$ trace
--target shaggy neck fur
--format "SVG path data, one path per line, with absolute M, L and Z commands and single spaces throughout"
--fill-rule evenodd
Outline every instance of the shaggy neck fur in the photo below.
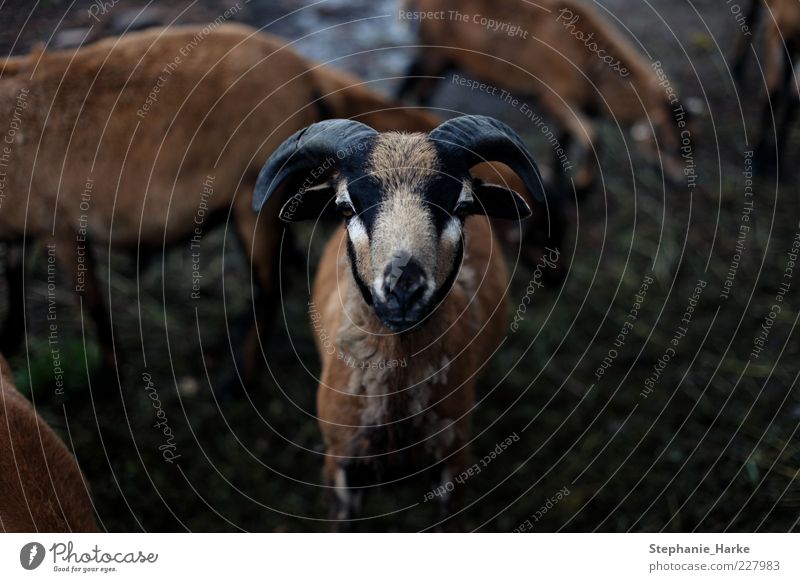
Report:
M 417 329 L 401 334 L 393 334 L 386 329 L 363 298 L 354 279 L 350 276 L 340 282 L 340 296 L 344 309 L 340 327 L 336 332 L 336 344 L 346 361 L 355 362 L 345 391 L 368 398 L 362 417 L 363 432 L 370 433 L 380 432 L 383 437 L 377 441 L 392 449 L 405 443 L 422 441 L 421 436 L 436 432 L 441 421 L 431 409 L 438 396 L 436 386 L 446 386 L 450 364 L 454 358 L 459 357 L 459 365 L 467 365 L 464 359 L 469 354 L 459 354 L 457 337 L 465 335 L 465 324 L 478 330 L 466 307 L 475 292 L 471 267 L 465 264 L 460 271 L 449 294 Z M 359 446 L 360 439 L 355 439 L 353 454 L 366 454 Z M 373 454 L 376 441 L 372 436 L 368 441 Z M 348 258 L 342 257 L 347 272 L 351 271 Z M 439 441 L 434 439 L 425 446 L 439 446 Z

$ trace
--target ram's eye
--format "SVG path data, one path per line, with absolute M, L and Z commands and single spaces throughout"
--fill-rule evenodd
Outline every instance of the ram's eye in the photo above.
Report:
M 336 204 L 336 208 L 339 213 L 346 218 L 351 218 L 355 213 L 354 209 L 349 202 L 341 201 Z
M 468 202 L 464 202 L 462 201 L 457 204 L 453 212 L 454 215 L 460 218 L 464 218 L 471 214 L 472 210 L 472 204 Z

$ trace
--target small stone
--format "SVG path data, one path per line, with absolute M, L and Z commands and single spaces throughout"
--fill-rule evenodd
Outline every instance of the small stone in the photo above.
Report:
M 178 387 L 180 394 L 186 397 L 190 398 L 195 396 L 199 392 L 200 386 L 198 381 L 195 377 L 185 376 L 180 379 L 178 383 Z
M 50 47 L 57 49 L 75 48 L 80 46 L 89 40 L 89 28 L 68 28 L 59 31 L 54 37 Z
M 148 7 L 143 10 L 139 9 L 123 10 L 114 13 L 108 33 L 114 35 L 120 35 L 124 33 L 157 26 L 161 26 L 165 23 L 167 15 L 164 10 L 157 7 Z

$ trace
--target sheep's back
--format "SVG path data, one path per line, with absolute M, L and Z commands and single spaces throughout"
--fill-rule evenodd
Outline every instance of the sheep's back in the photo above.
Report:
M 319 118 L 312 104 L 313 85 L 304 60 L 274 38 L 240 25 L 224 25 L 206 34 L 197 26 L 151 29 L 117 38 L 109 38 L 74 51 L 62 51 L 35 56 L 12 77 L 4 76 L 0 83 L 4 111 L 13 107 L 12 96 L 27 88 L 28 100 L 12 150 L 13 162 L 7 193 L 16 203 L 7 205 L 20 217 L 7 215 L 1 231 L 25 225 L 29 234 L 47 233 L 52 228 L 53 210 L 58 205 L 57 229 L 75 230 L 85 215 L 93 239 L 108 242 L 113 228 L 115 246 L 159 245 L 188 235 L 194 228 L 192 221 L 202 201 L 211 211 L 229 206 L 239 183 L 252 180 L 268 155 L 289 135 Z M 203 199 L 204 182 L 213 182 L 213 195 Z M 24 215 L 29 194 L 32 203 Z

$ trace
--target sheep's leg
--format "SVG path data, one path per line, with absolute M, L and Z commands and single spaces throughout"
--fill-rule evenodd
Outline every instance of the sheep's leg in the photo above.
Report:
M 545 284 L 552 287 L 556 286 L 563 281 L 566 273 L 566 267 L 562 259 L 557 262 L 552 261 L 554 256 L 565 257 L 566 253 L 563 248 L 567 225 L 564 203 L 552 197 L 548 202 L 532 201 L 532 217 L 528 222 L 522 244 L 521 255 L 526 265 L 531 269 L 538 269 Z
M 563 202 L 558 198 L 564 196 L 568 180 L 566 172 L 571 169 L 574 177 L 573 181 L 577 195 L 582 195 L 593 187 L 595 166 L 592 154 L 592 145 L 594 137 L 594 129 L 589 118 L 582 113 L 573 111 L 554 96 L 546 96 L 539 100 L 541 107 L 564 129 L 562 149 L 569 148 L 578 155 L 570 157 L 563 163 L 557 159 L 555 185 L 560 191 L 546 201 L 531 200 L 533 214 L 527 225 L 522 245 L 522 256 L 529 267 L 536 268 L 545 254 L 552 255 L 553 250 L 563 251 L 563 247 L 567 223 Z M 543 278 L 549 285 L 557 285 L 563 280 L 565 273 L 564 265 L 560 263 L 553 268 L 542 269 Z
M 337 531 L 348 531 L 354 529 L 352 520 L 360 515 L 363 499 L 363 489 L 353 489 L 352 484 L 356 482 L 355 469 L 352 463 L 338 461 L 329 448 L 324 469 L 324 479 L 326 484 L 332 488 L 333 494 L 330 517 L 333 521 L 332 528 Z
M 780 99 L 779 92 L 775 92 L 770 94 L 763 106 L 759 128 L 759 137 L 754 150 L 754 169 L 757 174 L 761 176 L 766 176 L 769 171 L 775 166 L 774 145 L 769 139 L 773 136 L 772 127 L 775 112 Z
M 785 77 L 786 73 L 785 67 L 788 63 L 786 62 L 784 41 L 781 33 L 774 22 L 770 21 L 770 26 L 765 35 L 763 56 L 762 59 L 764 72 L 764 76 L 768 91 L 771 94 L 780 90 L 781 80 Z
M 467 467 L 468 457 L 467 449 L 463 447 L 446 462 L 442 464 L 437 485 L 441 494 L 437 496 L 440 520 L 437 530 L 444 531 L 456 531 L 460 529 L 461 523 L 460 518 L 453 516 L 462 505 L 463 499 L 465 493 L 464 488 L 467 482 L 458 483 L 455 479 L 464 473 Z
M 753 43 L 753 37 L 760 17 L 762 0 L 751 0 L 751 5 L 747 17 L 747 23 L 751 33 L 750 35 L 740 34 L 737 40 L 733 55 L 731 62 L 732 73 L 734 80 L 737 84 L 741 84 L 744 73 L 744 66 L 748 56 L 749 51 Z
M 573 185 L 576 200 L 581 203 L 593 188 L 597 171 L 596 159 L 586 147 L 585 143 L 575 143 L 572 133 L 564 131 L 559 139 L 559 145 L 566 154 L 566 162 L 564 157 L 557 154 L 558 149 L 553 151 L 554 159 L 553 165 L 554 184 L 560 194 L 571 198 Z M 567 167 L 571 167 L 573 159 L 578 161 L 578 172 L 573 172 L 572 185 L 567 174 Z
M 562 198 L 566 190 L 564 174 L 560 167 L 558 156 L 554 153 L 557 166 L 554 196 L 549 197 L 547 201 L 540 201 L 532 198 L 529 200 L 532 211 L 532 217 L 526 223 L 521 245 L 521 256 L 525 264 L 532 269 L 539 268 L 544 282 L 550 286 L 556 286 L 563 281 L 566 271 L 564 265 L 561 261 L 554 265 L 549 259 L 546 267 L 542 269 L 542 258 L 546 255 L 553 257 L 553 250 L 563 254 L 563 246 L 566 233 L 567 223 L 564 204 Z M 566 148 L 571 140 L 570 134 L 565 132 L 562 138 L 562 147 Z
M 234 212 L 234 217 L 236 230 L 251 268 L 251 272 L 258 292 L 253 294 L 255 317 L 255 324 L 250 327 L 244 345 L 242 360 L 243 378 L 246 384 L 250 385 L 255 381 L 261 354 L 259 337 L 264 340 L 263 332 L 268 329 L 279 299 L 278 259 L 283 228 L 277 218 L 278 208 L 274 206 L 281 201 L 275 196 L 259 216 L 249 207 L 253 187 L 251 183 L 239 191 Z
M 8 310 L 2 333 L 0 337 L 0 351 L 7 355 L 17 351 L 24 339 L 25 331 L 24 313 L 25 309 L 24 284 L 24 273 L 22 257 L 22 249 L 19 245 L 9 244 L 7 250 L 5 274 L 8 287 Z
M 564 131 L 566 145 L 562 145 L 562 149 L 568 152 L 568 158 L 563 164 L 559 161 L 555 169 L 556 175 L 561 177 L 555 182 L 564 184 L 568 183 L 567 171 L 571 173 L 577 196 L 582 197 L 593 187 L 597 168 L 593 147 L 595 133 L 593 125 L 588 117 L 579 111 L 572 109 L 555 95 L 551 93 L 545 93 L 539 100 L 541 107 Z
M 75 233 L 67 233 L 52 241 L 55 246 L 55 252 L 61 268 L 66 277 L 72 281 L 74 290 L 82 299 L 84 308 L 94 323 L 102 356 L 104 373 L 113 373 L 117 368 L 117 359 L 115 351 L 114 334 L 108 310 L 102 298 L 92 247 L 89 243 L 79 248 Z
M 780 122 L 777 126 L 776 143 L 776 152 L 777 166 L 779 174 L 779 179 L 783 179 L 785 167 L 784 163 L 786 144 L 792 125 L 797 113 L 798 101 L 798 96 L 795 90 L 794 84 L 795 80 L 794 73 L 794 62 L 797 51 L 797 47 L 795 43 L 787 43 L 788 58 L 786 58 L 785 69 L 785 75 L 783 81 L 784 112 Z
M 5 274 L 8 290 L 8 309 L 6 319 L 0 339 L 0 351 L 7 354 L 11 353 L 18 349 L 24 336 L 24 271 L 22 265 L 22 250 L 18 245 L 10 243 L 7 245 Z
M 452 513 L 453 509 L 452 497 L 455 491 L 453 478 L 461 473 L 453 475 L 448 465 L 443 465 L 438 475 L 438 482 L 434 484 L 435 489 L 440 493 L 437 496 L 437 500 L 439 512 L 439 518 L 443 521 L 448 519 Z M 452 491 L 448 491 L 449 486 L 453 488 Z
M 776 169 L 780 178 L 781 169 L 778 165 L 778 160 L 785 141 L 788 129 L 777 122 L 783 107 L 788 108 L 784 111 L 785 121 L 791 121 L 794 115 L 794 97 L 792 93 L 792 85 L 794 73 L 791 60 L 784 55 L 782 43 L 776 34 L 769 34 L 767 40 L 768 47 L 765 58 L 765 73 L 769 96 L 763 107 L 760 128 L 760 137 L 755 149 L 754 162 L 756 172 L 762 175 L 766 175 L 772 167 Z M 787 45 L 786 49 L 792 56 L 795 51 L 794 45 Z
M 398 90 L 396 96 L 400 100 L 408 99 L 425 106 L 429 105 L 432 100 L 436 87 L 441 79 L 432 77 L 444 77 L 453 67 L 452 63 L 443 55 L 439 54 L 433 49 L 427 49 L 425 54 L 418 53 L 410 65 Z
M 798 106 L 800 103 L 795 96 L 789 96 L 781 123 L 778 128 L 778 132 L 776 140 L 777 158 L 777 164 L 780 180 L 785 179 L 785 168 L 786 142 L 790 131 L 797 114 Z
M 398 89 L 395 96 L 399 100 L 409 99 L 415 94 L 422 79 L 420 77 L 424 75 L 424 65 L 419 54 L 414 57 L 405 73 L 403 80 Z
M 553 166 L 554 170 L 553 174 L 556 179 L 563 179 L 566 175 L 563 166 L 565 159 L 558 155 L 557 150 L 553 150 Z M 572 142 L 572 138 L 570 133 L 566 131 L 562 131 L 559 137 L 559 143 L 564 152 L 569 152 Z

